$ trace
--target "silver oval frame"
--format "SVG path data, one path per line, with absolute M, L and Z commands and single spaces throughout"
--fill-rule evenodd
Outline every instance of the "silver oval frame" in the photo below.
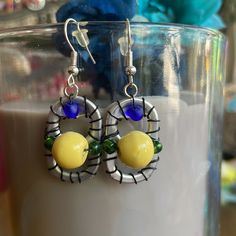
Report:
M 51 152 L 47 150 L 45 155 L 47 159 L 48 170 L 54 175 L 59 178 L 63 181 L 67 181 L 72 183 L 76 182 L 80 183 L 90 178 L 96 174 L 101 163 L 101 154 L 98 155 L 88 156 L 85 164 L 81 167 L 76 169 L 70 170 L 64 169 L 58 165 L 53 157 Z M 88 143 L 94 141 L 101 141 L 102 133 L 102 118 L 100 112 L 98 108 L 95 104 L 85 97 L 78 96 L 72 99 L 79 103 L 80 109 L 82 110 L 76 119 L 83 115 L 90 120 L 90 125 L 87 138 Z M 67 97 L 63 97 L 57 102 L 54 105 L 50 106 L 50 111 L 48 117 L 45 133 L 45 137 L 47 136 L 51 136 L 55 138 L 61 135 L 60 124 L 61 119 L 70 119 L 65 116 L 63 110 L 63 103 L 69 100 Z
M 105 138 L 112 138 L 117 142 L 121 137 L 119 133 L 118 126 L 118 122 L 124 119 L 128 120 L 129 119 L 125 114 L 123 108 L 132 102 L 136 102 L 134 103 L 140 105 L 143 107 L 144 118 L 146 118 L 148 123 L 146 134 L 148 134 L 151 138 L 158 139 L 158 133 L 160 130 L 159 122 L 160 122 L 157 112 L 154 106 L 143 98 L 131 98 L 120 101 L 114 102 L 109 108 L 107 112 L 105 127 Z M 156 154 L 154 154 L 153 158 L 149 164 L 146 167 L 136 171 L 136 173 L 124 173 L 124 171 L 118 168 L 116 164 L 116 160 L 118 157 L 117 151 L 111 154 L 106 153 L 104 161 L 106 162 L 107 172 L 113 179 L 122 183 L 133 183 L 137 184 L 138 182 L 147 181 L 151 176 L 156 169 L 157 163 L 159 160 L 159 156 Z

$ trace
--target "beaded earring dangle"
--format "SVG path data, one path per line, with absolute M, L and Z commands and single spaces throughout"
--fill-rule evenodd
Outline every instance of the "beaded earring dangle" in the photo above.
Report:
M 136 69 L 133 65 L 133 53 L 131 49 L 132 40 L 131 35 L 131 27 L 128 19 L 126 22 L 126 27 L 125 36 L 119 39 L 120 47 L 122 55 L 125 56 L 126 67 L 125 72 L 128 78 L 128 82 L 124 87 L 124 93 L 127 97 L 126 99 L 114 102 L 108 109 L 105 122 L 105 135 L 103 143 L 103 148 L 105 151 L 105 159 L 107 171 L 106 171 L 113 179 L 122 183 L 137 183 L 145 180 L 147 181 L 151 176 L 156 168 L 159 158 L 158 154 L 162 149 L 162 144 L 159 142 L 158 133 L 160 129 L 159 123 L 160 121 L 155 107 L 150 103 L 146 101 L 144 97 L 140 98 L 135 97 L 138 93 L 138 88 L 134 81 L 134 76 L 136 72 Z M 146 132 L 134 130 L 130 132 L 122 137 L 119 135 L 118 124 L 122 119 L 135 121 L 136 122 L 146 119 L 148 124 Z
M 98 108 L 95 104 L 84 96 L 79 96 L 79 88 L 76 83 L 76 79 L 80 71 L 77 65 L 78 54 L 70 42 L 68 35 L 68 24 L 74 24 L 77 28 L 71 35 L 75 38 L 80 46 L 86 49 L 92 61 L 95 65 L 95 61 L 88 47 L 89 41 L 86 28 L 80 29 L 80 23 L 70 17 L 65 23 L 64 28 L 64 32 L 66 40 L 72 51 L 71 54 L 71 60 L 72 62 L 68 69 L 68 74 L 67 85 L 64 89 L 64 96 L 59 99 L 54 105 L 51 105 L 46 126 L 44 141 L 45 145 L 48 170 L 63 181 L 67 181 L 72 183 L 77 182 L 81 183 L 83 181 L 88 179 L 97 173 L 101 160 L 102 117 Z M 82 116 L 88 119 L 90 125 L 87 137 L 85 137 L 81 134 L 73 131 L 69 131 L 62 134 L 61 132 L 60 125 L 61 121 L 67 119 L 76 119 Z

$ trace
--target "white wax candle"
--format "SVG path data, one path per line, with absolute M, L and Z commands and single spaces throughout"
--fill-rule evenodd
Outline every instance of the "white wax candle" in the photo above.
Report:
M 207 196 L 207 175 L 210 165 L 208 158 L 208 120 L 207 111 L 204 104 L 189 105 L 181 100 L 164 97 L 148 97 L 147 99 L 156 107 L 160 117 L 161 125 L 160 137 L 164 147 L 161 153 L 157 171 L 153 174 L 149 181 L 138 184 L 120 184 L 109 178 L 105 171 L 105 166 L 101 166 L 97 175 L 92 179 L 80 184 L 73 184 L 61 182 L 48 172 L 44 155 L 43 138 L 46 119 L 49 109 L 48 105 L 30 104 L 6 104 L 0 108 L 1 125 L 4 130 L 8 171 L 8 177 L 13 211 L 14 225 L 17 236 L 65 236 L 69 235 L 84 236 L 152 236 L 156 235 L 163 236 L 204 236 L 204 203 Z M 79 126 L 86 123 L 73 121 L 73 125 Z M 125 131 L 127 123 L 122 121 L 121 127 Z

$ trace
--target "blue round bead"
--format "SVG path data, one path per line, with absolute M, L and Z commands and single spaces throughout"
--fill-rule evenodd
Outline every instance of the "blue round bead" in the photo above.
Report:
M 134 121 L 138 121 L 142 119 L 144 115 L 143 112 L 143 107 L 141 105 L 133 104 L 134 103 L 130 104 L 125 107 L 124 108 L 124 112 L 127 118 L 129 118 L 133 120 Z
M 77 118 L 78 115 L 80 111 L 80 108 L 78 103 L 72 100 L 70 100 L 68 101 L 63 104 L 63 109 L 64 113 L 67 118 L 73 119 Z

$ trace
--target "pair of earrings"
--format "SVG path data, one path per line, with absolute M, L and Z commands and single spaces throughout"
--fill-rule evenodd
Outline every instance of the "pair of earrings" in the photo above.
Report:
M 64 90 L 64 97 L 50 107 L 45 134 L 45 146 L 47 150 L 46 154 L 48 166 L 48 170 L 58 177 L 63 181 L 76 182 L 81 182 L 88 179 L 96 174 L 101 163 L 102 154 L 105 153 L 103 160 L 106 164 L 107 172 L 113 179 L 123 183 L 136 183 L 149 179 L 156 168 L 159 157 L 156 155 L 161 151 L 162 147 L 158 137 L 160 119 L 154 106 L 143 98 L 135 98 L 138 92 L 138 88 L 134 81 L 134 76 L 137 70 L 133 65 L 133 54 L 131 48 L 131 32 L 129 20 L 126 21 L 126 34 L 118 42 L 124 45 L 122 53 L 126 58 L 126 66 L 125 71 L 128 78 L 128 82 L 124 88 L 124 92 L 127 98 L 123 100 L 115 102 L 109 106 L 106 116 L 104 128 L 105 132 L 103 135 L 102 117 L 98 108 L 93 102 L 86 98 L 78 95 L 79 89 L 75 79 L 79 72 L 77 65 L 77 53 L 71 44 L 67 32 L 68 24 L 71 22 L 77 24 L 77 30 L 71 34 L 76 37 L 80 45 L 86 49 L 91 59 L 95 63 L 88 47 L 87 31 L 79 29 L 79 23 L 70 18 L 65 22 L 64 31 L 66 39 L 71 49 L 72 64 L 68 69 L 69 76 L 67 80 L 67 85 Z M 60 128 L 60 123 L 62 119 L 76 119 L 84 115 L 89 121 L 90 125 L 87 138 L 76 132 L 67 132 L 62 134 Z M 146 133 L 134 130 L 122 137 L 119 135 L 118 124 L 122 119 L 138 122 L 145 118 L 148 124 Z M 129 42 L 124 47 L 125 40 Z

